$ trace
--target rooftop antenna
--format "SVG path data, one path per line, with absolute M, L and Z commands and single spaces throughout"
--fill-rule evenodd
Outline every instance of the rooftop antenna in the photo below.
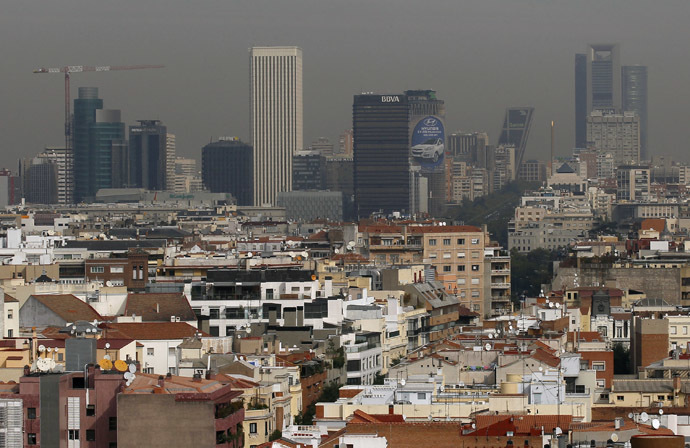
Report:
M 552 119 L 551 124 L 551 171 L 550 175 L 553 176 L 554 172 L 554 167 L 555 145 L 555 131 L 554 122 Z

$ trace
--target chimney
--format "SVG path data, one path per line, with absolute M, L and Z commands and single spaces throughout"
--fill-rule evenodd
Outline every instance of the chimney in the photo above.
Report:
M 615 430 L 620 430 L 623 424 L 623 418 L 621 417 L 616 417 L 614 420 L 614 426 Z
M 158 378 L 158 385 L 160 388 L 164 388 L 165 386 L 165 379 L 161 374 Z
M 29 376 L 30 374 L 30 366 L 26 365 L 25 365 L 23 369 L 23 375 L 25 376 Z
M 196 372 L 193 376 L 193 382 L 201 382 L 201 374 L 197 373 Z
M 674 395 L 677 396 L 679 395 L 681 387 L 681 380 L 680 376 L 676 374 L 673 378 L 673 385 Z
M 156 303 L 156 313 L 160 313 L 160 308 L 159 303 Z

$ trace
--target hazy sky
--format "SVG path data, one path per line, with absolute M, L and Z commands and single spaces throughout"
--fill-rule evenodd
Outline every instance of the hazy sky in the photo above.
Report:
M 447 104 L 447 130 L 483 130 L 495 144 L 505 106 L 532 105 L 537 109 L 527 157 L 548 157 L 550 119 L 557 122 L 557 155 L 569 154 L 574 142 L 573 64 L 575 52 L 583 52 L 589 42 L 620 42 L 623 64 L 649 65 L 649 153 L 670 154 L 687 161 L 687 118 L 690 101 L 690 43 L 687 27 L 690 5 L 687 0 L 411 0 L 116 0 L 0 0 L 0 105 L 0 165 L 16 169 L 16 157 L 34 155 L 46 145 L 63 145 L 63 78 L 59 75 L 32 75 L 32 70 L 41 66 L 163 64 L 167 67 L 156 70 L 74 74 L 72 80 L 73 97 L 79 86 L 98 86 L 106 108 L 121 109 L 127 125 L 138 119 L 162 119 L 177 136 L 178 155 L 200 158 L 200 148 L 212 138 L 225 135 L 248 139 L 248 48 L 254 45 L 298 45 L 304 52 L 304 144 L 323 135 L 335 141 L 342 130 L 351 127 L 352 95 L 363 91 L 400 92 L 405 89 L 433 88 Z

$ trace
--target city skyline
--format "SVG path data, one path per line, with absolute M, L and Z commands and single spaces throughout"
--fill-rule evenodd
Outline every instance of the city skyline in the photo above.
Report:
M 650 153 L 681 156 L 683 139 L 680 122 L 687 94 L 673 92 L 690 71 L 688 49 L 681 46 L 671 64 L 659 49 L 674 38 L 673 29 L 681 15 L 676 8 L 656 7 L 654 15 L 646 14 L 649 8 L 619 8 L 624 2 L 614 1 L 591 9 L 562 3 L 528 9 L 534 18 L 526 17 L 519 6 L 496 0 L 466 7 L 462 16 L 457 6 L 441 0 L 428 5 L 438 22 L 420 17 L 413 26 L 425 27 L 425 37 L 406 36 L 402 31 L 389 26 L 381 39 L 373 39 L 381 30 L 390 10 L 386 1 L 365 7 L 297 2 L 291 6 L 274 4 L 261 19 L 251 15 L 256 8 L 248 4 L 241 13 L 226 16 L 233 31 L 214 32 L 230 8 L 213 4 L 190 16 L 188 6 L 174 5 L 155 16 L 146 9 L 129 23 L 128 34 L 105 27 L 100 31 L 103 44 L 96 49 L 79 40 L 79 33 L 69 30 L 61 43 L 40 39 L 44 31 L 30 35 L 10 22 L 38 25 L 51 19 L 51 27 L 71 23 L 80 3 L 76 2 L 61 8 L 43 3 L 40 8 L 10 4 L 2 20 L 4 37 L 21 45 L 22 53 L 10 48 L 3 49 L 3 76 L 15 86 L 0 97 L 4 104 L 18 103 L 17 96 L 27 99 L 14 110 L 3 109 L 0 131 L 5 136 L 0 163 L 14 169 L 13 151 L 28 157 L 47 145 L 59 145 L 62 140 L 62 84 L 57 77 L 31 76 L 34 67 L 75 64 L 161 63 L 168 68 L 149 72 L 103 73 L 96 78 L 87 73 L 73 76 L 73 87 L 97 85 L 110 107 L 122 110 L 124 123 L 143 118 L 159 118 L 176 131 L 179 154 L 199 158 L 199 149 L 212 136 L 235 135 L 249 141 L 246 53 L 254 45 L 298 45 L 305 51 L 305 142 L 322 135 L 334 140 L 349 124 L 351 96 L 365 91 L 400 91 L 416 87 L 433 88 L 446 99 L 448 130 L 485 131 L 495 143 L 500 129 L 497 123 L 505 107 L 513 105 L 535 106 L 535 125 L 526 157 L 545 157 L 548 153 L 550 119 L 557 123 L 557 155 L 569 154 L 574 138 L 572 57 L 590 42 L 619 42 L 625 64 L 645 64 L 650 69 Z M 412 55 L 433 42 L 441 70 L 426 70 L 423 64 L 409 64 Z M 184 43 L 159 23 L 180 24 L 181 17 L 199 36 Z M 112 14 L 108 20 L 132 19 L 133 8 L 127 3 L 116 10 L 98 4 L 90 14 Z M 519 20 L 506 22 L 504 31 L 497 33 L 491 25 L 516 14 Z M 347 45 L 342 43 L 343 31 L 357 29 Z M 650 33 L 643 38 L 633 30 L 643 23 Z M 29 125 L 21 120 L 30 113 L 41 126 Z M 558 31 L 546 44 L 536 35 Z M 274 25 L 281 16 L 289 20 L 277 31 Z M 421 6 L 412 5 L 412 12 L 420 12 Z M 524 26 L 541 21 L 542 27 Z M 448 27 L 449 21 L 466 26 Z M 166 41 L 154 33 L 163 31 Z M 367 70 L 351 70 L 361 64 Z M 545 60 L 553 61 L 543 70 Z M 531 51 L 521 51 L 526 43 Z

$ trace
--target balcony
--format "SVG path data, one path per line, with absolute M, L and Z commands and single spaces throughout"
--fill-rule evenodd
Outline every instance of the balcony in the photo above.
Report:
M 509 269 L 491 269 L 491 274 L 494 275 L 509 275 L 511 272 L 511 270 Z
M 491 284 L 491 288 L 494 289 L 508 289 L 512 286 L 511 285 L 510 283 L 500 282 L 492 282 Z

